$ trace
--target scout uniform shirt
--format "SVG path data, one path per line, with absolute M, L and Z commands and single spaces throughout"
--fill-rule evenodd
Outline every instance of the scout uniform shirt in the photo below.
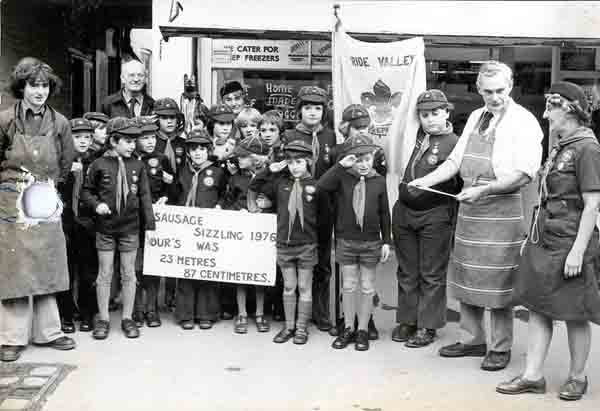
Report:
M 458 141 L 458 137 L 453 133 L 451 124 L 450 126 L 443 134 L 435 135 L 428 135 L 420 128 L 418 132 L 416 144 L 408 164 L 404 175 L 403 182 L 399 188 L 399 200 L 408 207 L 415 210 L 428 210 L 446 204 L 453 204 L 454 200 L 449 197 L 425 191 L 419 191 L 413 194 L 408 189 L 407 184 L 417 178 L 421 178 L 434 170 L 447 159 L 449 155 Z M 458 175 L 448 180 L 431 188 L 453 194 L 460 192 L 461 181 Z
M 167 184 L 163 179 L 163 174 L 166 173 L 174 177 L 174 172 L 171 167 L 169 160 L 165 155 L 160 153 L 155 150 L 153 153 L 149 153 L 137 154 L 136 157 L 144 163 L 148 178 L 153 204 L 162 197 L 168 197 L 169 200 L 175 200 L 173 187 L 175 183 L 175 181 L 171 184 Z
M 265 168 L 256 174 L 249 187 L 252 191 L 263 193 L 272 200 L 277 212 L 277 245 L 295 246 L 309 244 L 316 244 L 318 240 L 317 232 L 318 224 L 317 220 L 318 210 L 318 204 L 316 200 L 316 181 L 310 176 L 298 179 L 301 188 L 302 204 L 297 203 L 293 221 L 290 221 L 290 198 L 293 192 L 295 180 L 288 170 L 284 170 L 279 173 L 272 173 L 269 168 Z
M 196 182 L 195 195 L 192 194 L 192 204 L 188 204 L 188 200 L 190 193 L 194 188 L 194 174 L 198 171 L 192 167 L 189 159 L 180 170 L 177 185 L 177 205 L 184 206 L 191 206 L 203 208 L 213 208 L 217 205 L 222 205 L 222 200 L 226 189 L 227 179 L 224 171 L 209 161 L 204 164 L 197 176 Z
M 391 244 L 391 220 L 385 178 L 375 172 L 371 175 L 364 178 L 366 191 L 364 206 L 363 227 L 359 226 L 353 207 L 354 188 L 360 179 L 352 169 L 347 169 L 337 163 L 320 178 L 317 183 L 317 189 L 334 194 L 338 205 L 337 210 L 337 216 L 335 225 L 336 237 L 347 240 L 370 241 L 382 240 L 386 244 Z
M 134 158 L 123 158 L 126 172 L 126 179 L 129 190 L 126 198 L 122 198 L 121 210 L 117 210 L 117 198 L 119 162 L 116 157 L 109 156 L 108 152 L 93 162 L 90 166 L 87 173 L 82 194 L 82 199 L 94 212 L 99 204 L 106 203 L 110 209 L 111 214 L 101 216 L 96 214 L 96 225 L 98 232 L 105 234 L 127 234 L 138 233 L 140 229 L 155 230 L 155 223 L 148 180 L 143 162 Z M 144 223 L 144 227 L 140 227 L 140 214 Z
M 185 138 L 180 135 L 173 136 L 170 137 L 160 131 L 156 135 L 156 144 L 155 153 L 164 154 L 169 161 L 171 168 L 175 172 L 174 177 L 179 173 L 180 169 L 184 166 L 186 157 L 185 142 Z M 167 139 L 169 140 L 172 151 L 168 149 Z

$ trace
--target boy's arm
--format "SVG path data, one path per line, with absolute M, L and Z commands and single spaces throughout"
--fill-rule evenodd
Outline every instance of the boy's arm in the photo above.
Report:
M 380 228 L 384 244 L 391 245 L 391 220 L 389 204 L 386 186 L 385 181 L 382 184 L 383 187 L 379 196 L 379 204 Z
M 87 207 L 88 207 L 95 213 L 97 207 L 101 202 L 97 192 L 97 175 L 97 161 L 94 161 L 89 167 L 86 174 L 84 183 L 81 194 L 81 199 Z
M 345 172 L 345 168 L 338 163 L 335 164 L 335 165 L 325 172 L 317 182 L 317 190 L 328 192 L 334 192 L 338 190 L 340 186 L 341 181 L 340 177 L 341 173 Z
M 141 203 L 141 207 L 143 215 L 142 216 L 144 224 L 144 230 L 151 231 L 155 231 L 155 222 L 153 210 L 152 205 L 152 199 L 148 176 L 144 165 L 142 165 L 139 174 L 139 190 L 138 195 Z

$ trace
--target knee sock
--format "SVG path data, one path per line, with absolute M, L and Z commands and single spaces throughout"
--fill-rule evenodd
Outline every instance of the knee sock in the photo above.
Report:
M 287 294 L 283 293 L 283 302 L 285 318 L 286 327 L 291 330 L 294 329 L 295 323 L 295 319 L 297 299 L 295 293 L 291 294 Z
M 306 329 L 308 324 L 308 320 L 312 314 L 312 300 L 307 301 L 299 300 L 298 305 L 297 329 Z
M 111 284 L 97 284 L 96 287 L 97 300 L 98 304 L 99 316 L 100 319 L 108 321 L 110 319 L 109 312 L 109 302 L 111 290 Z
M 136 291 L 136 282 L 133 280 L 126 280 L 122 282 L 122 318 L 125 319 L 131 319 L 133 311 Z
M 344 291 L 343 294 L 343 298 L 342 302 L 344 314 L 345 324 L 345 328 L 349 328 L 354 329 L 354 325 L 353 323 L 357 312 L 356 307 L 356 301 L 354 292 L 350 292 Z
M 246 297 L 246 289 L 242 286 L 238 286 L 236 290 L 236 297 L 238 308 L 238 314 L 241 316 L 247 316 Z
M 360 297 L 360 308 L 358 322 L 358 329 L 363 330 L 367 330 L 369 319 L 371 315 L 372 311 L 373 303 L 373 294 L 365 294 L 361 293 Z

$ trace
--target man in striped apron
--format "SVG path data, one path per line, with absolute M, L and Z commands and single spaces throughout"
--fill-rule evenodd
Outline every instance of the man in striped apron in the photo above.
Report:
M 528 111 L 510 98 L 513 82 L 511 69 L 503 63 L 493 61 L 482 64 L 477 81 L 478 90 L 486 105 L 470 115 L 462 135 L 447 161 L 436 170 L 423 178 L 414 181 L 409 185 L 430 187 L 446 180 L 459 173 L 464 181 L 463 191 L 456 196 L 460 203 L 456 229 L 453 267 L 448 278 L 448 289 L 451 296 L 460 302 L 461 324 L 464 334 L 462 341 L 444 347 L 439 351 L 442 357 L 459 357 L 472 356 L 485 357 L 481 366 L 484 370 L 494 371 L 504 369 L 509 364 L 513 335 L 512 290 L 520 259 L 520 249 L 525 236 L 521 188 L 530 182 L 539 167 L 541 161 L 543 133 L 536 118 Z M 488 348 L 483 318 L 486 307 L 490 311 L 491 333 Z

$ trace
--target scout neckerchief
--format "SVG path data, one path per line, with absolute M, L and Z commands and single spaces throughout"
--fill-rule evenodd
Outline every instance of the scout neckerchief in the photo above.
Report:
M 288 233 L 287 242 L 289 243 L 294 223 L 297 215 L 299 219 L 302 231 L 304 231 L 304 214 L 302 192 L 303 194 L 303 188 L 300 181 L 311 176 L 307 173 L 306 173 L 299 178 L 294 178 L 294 183 L 292 187 L 288 201 L 288 210 L 289 214 L 288 229 Z
M 117 179 L 116 190 L 116 210 L 117 214 L 121 214 L 122 208 L 125 208 L 127 199 L 129 192 L 129 188 L 127 178 L 127 173 L 125 165 L 123 159 L 114 149 L 110 149 L 103 155 L 106 157 L 113 157 L 117 159 L 118 163 Z
M 561 136 L 557 142 L 554 145 L 539 175 L 540 178 L 538 190 L 538 196 L 537 207 L 534 213 L 531 231 L 531 242 L 536 245 L 539 241 L 538 220 L 542 204 L 542 203 L 548 196 L 547 178 L 555 162 L 557 156 L 564 146 L 571 143 L 585 139 L 589 139 L 596 141 L 592 131 L 588 128 L 584 127 L 579 127 L 573 131 L 570 135 L 565 137 Z
M 213 164 L 211 161 L 206 161 L 197 167 L 192 164 L 191 160 L 188 160 L 188 165 L 189 169 L 193 174 L 192 183 L 189 191 L 186 200 L 185 206 L 190 207 L 196 207 L 196 200 L 198 185 L 198 178 L 200 173 L 207 168 Z
M 313 156 L 313 160 L 311 168 L 311 172 L 314 177 L 316 169 L 316 164 L 320 154 L 320 147 L 317 135 L 324 129 L 321 123 L 320 123 L 313 129 L 308 128 L 304 123 L 300 122 L 296 127 L 297 132 L 298 131 L 312 136 L 311 144 Z
M 171 140 L 176 138 L 176 132 L 174 132 L 172 137 L 170 137 L 161 130 L 159 130 L 157 134 L 160 139 L 166 142 L 164 154 L 168 159 L 173 170 L 177 170 L 176 156 L 172 146 Z
M 356 222 L 360 227 L 362 232 L 364 228 L 364 217 L 366 205 L 366 184 L 365 179 L 373 177 L 378 175 L 372 168 L 366 175 L 361 175 L 356 171 L 352 168 L 348 168 L 347 172 L 354 176 L 358 178 L 358 182 L 355 185 L 353 189 L 352 205 L 355 214 Z

